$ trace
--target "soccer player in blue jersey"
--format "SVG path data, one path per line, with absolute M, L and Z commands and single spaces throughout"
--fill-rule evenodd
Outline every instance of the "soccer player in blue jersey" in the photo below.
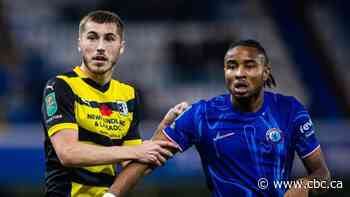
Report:
M 327 181 L 331 178 L 321 150 L 309 113 L 294 97 L 273 93 L 265 90 L 264 87 L 272 87 L 276 85 L 275 81 L 272 75 L 268 57 L 263 47 L 256 40 L 243 40 L 231 45 L 224 58 L 224 69 L 226 86 L 228 90 L 228 94 L 217 96 L 207 101 L 203 100 L 193 104 L 171 124 L 167 119 L 173 119 L 166 116 L 162 123 L 165 128 L 159 127 L 153 138 L 175 142 L 178 146 L 178 150 L 171 150 L 174 152 L 179 151 L 183 152 L 193 145 L 197 148 L 201 158 L 209 189 L 214 197 L 244 196 L 242 197 L 259 196 L 267 197 L 274 196 L 301 197 L 306 196 L 311 192 L 319 193 L 322 189 L 302 187 L 275 188 L 273 182 L 290 180 L 295 151 L 302 160 L 308 174 L 298 180 L 306 186 L 309 180 Z M 123 196 L 150 167 L 144 164 L 132 163 L 117 178 L 106 196 Z M 181 111 L 187 104 L 179 104 L 175 110 Z

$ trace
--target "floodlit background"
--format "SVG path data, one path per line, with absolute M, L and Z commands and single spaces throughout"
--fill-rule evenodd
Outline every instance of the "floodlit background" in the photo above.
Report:
M 125 35 L 127 47 L 116 67 L 114 75 L 116 79 L 133 84 L 140 90 L 143 104 L 141 130 L 144 138 L 151 136 L 159 121 L 170 107 L 184 100 L 192 102 L 202 98 L 208 99 L 219 94 L 225 93 L 223 74 L 223 57 L 230 43 L 238 40 L 251 38 L 259 40 L 267 51 L 272 63 L 273 72 L 278 84 L 276 91 L 295 96 L 307 106 L 314 120 L 326 159 L 334 179 L 343 181 L 343 189 L 332 189 L 327 196 L 349 196 L 350 172 L 350 128 L 350 57 L 349 53 L 350 15 L 348 11 L 350 4 L 347 0 L 340 1 L 263 0 L 174 0 L 170 1 L 152 0 L 145 1 L 133 0 L 120 1 L 116 0 L 0 0 L 0 143 L 0 196 L 43 196 L 44 157 L 43 148 L 43 130 L 40 123 L 41 118 L 40 111 L 42 91 L 46 81 L 60 72 L 67 71 L 80 63 L 80 57 L 77 49 L 78 25 L 82 16 L 93 10 L 104 9 L 116 12 L 124 20 L 126 27 Z M 178 155 L 165 166 L 144 179 L 131 194 L 131 196 L 209 196 L 205 183 L 199 159 L 194 148 L 183 154 Z M 306 173 L 298 159 L 293 171 L 296 176 Z

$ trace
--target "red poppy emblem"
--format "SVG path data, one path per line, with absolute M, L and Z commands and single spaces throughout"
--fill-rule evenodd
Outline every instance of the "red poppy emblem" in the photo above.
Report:
M 100 109 L 101 114 L 104 116 L 110 116 L 112 113 L 112 109 L 107 106 L 108 105 L 102 104 L 99 109 Z

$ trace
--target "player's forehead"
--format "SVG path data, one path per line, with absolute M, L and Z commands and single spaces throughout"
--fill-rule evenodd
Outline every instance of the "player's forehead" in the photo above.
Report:
M 240 61 L 249 60 L 256 60 L 263 56 L 255 47 L 243 46 L 237 46 L 227 51 L 227 52 L 225 56 L 225 61 L 232 60 Z
M 117 26 L 115 23 L 98 23 L 91 20 L 87 21 L 84 27 L 83 34 L 96 33 L 100 35 L 109 34 L 113 34 L 118 35 L 118 31 Z

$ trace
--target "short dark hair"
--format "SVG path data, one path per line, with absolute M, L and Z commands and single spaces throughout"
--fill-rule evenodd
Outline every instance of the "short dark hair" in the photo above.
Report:
M 112 23 L 116 24 L 117 28 L 117 32 L 120 37 L 123 38 L 124 26 L 123 22 L 120 17 L 116 14 L 112 12 L 104 10 L 97 10 L 89 13 L 81 19 L 79 26 L 79 36 L 84 30 L 85 26 L 88 21 L 93 21 L 93 22 L 102 24 L 105 23 Z
M 264 64 L 266 65 L 270 65 L 270 61 L 268 56 L 265 50 L 259 42 L 255 40 L 251 39 L 246 39 L 248 40 L 240 40 L 231 44 L 227 52 L 234 48 L 239 46 L 252 47 L 257 49 L 258 53 L 262 54 L 265 58 L 265 60 Z M 270 73 L 267 80 L 266 80 L 264 85 L 270 88 L 275 87 L 277 86 L 276 81 L 273 76 L 271 72 Z

